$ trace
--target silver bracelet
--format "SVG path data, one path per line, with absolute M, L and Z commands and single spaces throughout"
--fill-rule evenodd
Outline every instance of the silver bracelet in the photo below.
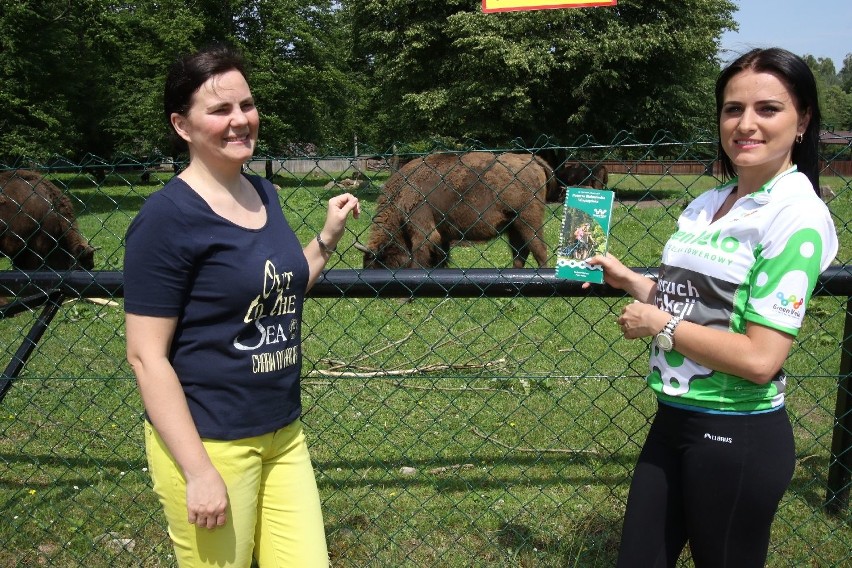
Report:
M 330 254 L 336 251 L 337 247 L 336 245 L 333 247 L 329 247 L 323 240 L 319 233 L 316 236 L 316 240 L 320 248 L 321 252 L 331 255 Z

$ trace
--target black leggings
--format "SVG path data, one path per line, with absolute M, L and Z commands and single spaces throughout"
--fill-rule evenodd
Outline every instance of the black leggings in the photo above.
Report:
M 675 567 L 679 556 L 688 540 L 695 567 L 729 568 L 738 567 L 763 567 L 766 559 L 771 524 L 781 498 L 792 478 L 795 462 L 795 453 L 792 429 L 785 409 L 762 414 L 726 415 L 699 413 L 660 404 L 634 472 L 629 494 L 618 561 L 618 568 Z

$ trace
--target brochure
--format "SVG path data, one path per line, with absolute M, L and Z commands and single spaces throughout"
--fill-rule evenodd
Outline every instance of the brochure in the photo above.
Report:
M 557 251 L 556 277 L 595 283 L 603 283 L 603 268 L 599 266 L 591 266 L 585 261 L 594 255 L 605 253 L 607 249 L 612 209 L 614 201 L 614 191 L 581 187 L 567 187 L 566 191 L 559 247 Z

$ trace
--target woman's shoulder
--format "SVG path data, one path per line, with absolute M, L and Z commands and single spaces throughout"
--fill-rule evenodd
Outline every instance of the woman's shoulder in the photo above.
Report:
M 770 203 L 774 205 L 781 215 L 785 214 L 792 219 L 806 220 L 814 215 L 822 215 L 830 217 L 830 212 L 827 205 L 814 189 L 808 177 L 799 172 L 780 178 L 770 191 Z
M 191 191 L 188 185 L 179 177 L 175 176 L 166 182 L 163 187 L 158 189 L 147 196 L 142 206 L 142 209 L 163 208 L 172 208 L 191 197 Z
M 771 186 L 770 192 L 774 197 L 804 201 L 812 200 L 822 202 L 813 187 L 809 178 L 803 173 L 797 171 L 793 171 L 788 174 L 780 176 Z
M 180 178 L 174 177 L 161 188 L 151 193 L 145 200 L 135 217 L 131 220 L 126 233 L 127 246 L 131 249 L 143 248 L 161 251 L 157 254 L 177 254 L 179 249 L 186 247 L 194 248 L 199 227 L 207 226 L 202 199 Z
M 173 229 L 180 228 L 180 232 L 184 231 L 193 218 L 191 202 L 193 193 L 187 184 L 175 176 L 161 188 L 148 195 L 128 227 L 128 235 L 139 233 L 150 234 L 153 239 L 157 234 L 163 237 L 176 231 L 163 231 L 164 226 Z
M 767 212 L 765 218 L 766 238 L 777 238 L 778 242 L 783 246 L 795 239 L 795 234 L 812 235 L 815 230 L 822 241 L 824 262 L 820 269 L 825 269 L 836 253 L 838 245 L 836 230 L 831 212 L 826 204 L 814 190 L 809 178 L 803 174 L 797 172 L 778 180 L 770 193 L 770 198 L 765 207 Z

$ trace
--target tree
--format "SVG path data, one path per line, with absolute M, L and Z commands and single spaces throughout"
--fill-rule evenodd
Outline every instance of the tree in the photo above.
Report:
M 838 78 L 842 89 L 847 93 L 852 93 L 852 53 L 845 55 L 842 67 L 838 74 Z
M 833 85 L 820 94 L 820 106 L 822 113 L 822 121 L 825 126 L 832 130 L 843 130 L 852 129 L 852 93 L 843 91 L 838 85 Z
M 736 25 L 731 18 L 736 6 L 726 0 L 658 0 L 652 3 L 635 0 L 621 0 L 616 7 L 482 14 L 478 0 L 450 0 L 438 3 L 410 2 L 403 0 L 350 0 L 345 3 L 354 20 L 353 57 L 369 81 L 369 104 L 365 107 L 376 125 L 369 135 L 380 144 L 433 136 L 470 137 L 492 145 L 520 137 L 531 141 L 543 133 L 568 141 L 583 133 L 608 141 L 621 129 L 643 136 L 663 128 L 685 135 L 695 124 L 712 125 L 712 81 L 719 67 L 715 58 L 721 32 Z
M 852 128 L 852 91 L 845 89 L 845 85 L 852 83 L 852 54 L 848 54 L 844 60 L 844 65 L 840 72 L 836 73 L 833 61 L 829 58 L 816 58 L 811 55 L 806 55 L 802 57 L 814 74 L 817 85 L 823 125 L 832 130 L 839 130 Z
M 816 79 L 819 86 L 826 88 L 839 83 L 838 75 L 835 70 L 835 65 L 831 58 L 816 58 L 812 55 L 806 53 L 802 58 L 812 71 Z
M 167 68 L 177 55 L 214 42 L 225 42 L 242 49 L 253 72 L 252 85 L 264 118 L 261 134 L 264 148 L 280 151 L 291 142 L 338 143 L 337 138 L 351 139 L 350 97 L 354 90 L 346 72 L 349 27 L 340 15 L 339 3 L 329 0 L 308 3 L 300 0 L 197 0 L 190 3 L 155 0 L 70 0 L 62 3 L 45 0 L 0 0 L 0 101 L 5 111 L 0 118 L 0 160 L 11 162 L 20 156 L 41 159 L 55 153 L 77 160 L 90 153 L 110 160 L 117 153 L 142 157 L 159 152 L 168 153 L 167 126 L 162 115 L 162 87 Z
M 3 0 L 0 12 L 0 102 L 4 111 L 0 117 L 0 160 L 11 161 L 20 156 L 44 157 L 52 153 L 64 153 L 72 150 L 75 141 L 80 135 L 75 96 L 80 88 L 79 72 L 91 61 L 78 41 L 83 33 L 79 12 L 85 13 L 90 6 L 89 2 L 80 2 L 80 12 L 73 11 L 70 5 L 53 2 L 49 0 L 20 2 L 13 0 Z
M 196 0 L 188 3 L 157 0 L 0 0 L 0 102 L 6 112 L 0 117 L 0 160 L 61 154 L 76 160 L 91 152 L 107 159 L 118 154 L 148 155 L 168 151 L 161 108 L 162 81 L 168 65 L 176 55 L 219 40 L 241 47 L 250 65 L 252 87 L 262 115 L 260 153 L 281 153 L 305 142 L 331 149 L 348 148 L 355 135 L 382 151 L 396 140 L 409 142 L 437 137 L 452 141 L 474 138 L 488 144 L 502 144 L 518 137 L 530 144 L 546 133 L 566 143 L 586 133 L 606 142 L 623 129 L 643 138 L 663 128 L 685 138 L 695 125 L 712 127 L 712 82 L 718 68 L 715 58 L 721 31 L 733 27 L 733 4 L 727 0 L 621 0 L 616 7 L 482 14 L 480 0 L 449 0 L 429 3 L 404 0 Z
M 163 143 L 165 130 L 159 109 L 166 62 L 177 52 L 190 46 L 204 27 L 182 3 L 141 0 L 132 3 L 109 0 L 75 0 L 62 3 L 45 0 L 7 0 L 0 11 L 0 47 L 3 63 L 0 72 L 0 99 L 8 111 L 1 120 L 4 136 L 0 138 L 0 159 L 12 161 L 21 155 L 41 160 L 55 153 L 78 161 L 88 154 L 109 158 L 116 152 L 147 154 Z
M 307 3 L 297 0 L 257 0 L 243 3 L 241 9 L 234 17 L 237 24 L 237 39 L 242 45 L 252 68 L 251 84 L 261 115 L 261 153 L 287 153 L 309 144 L 339 148 L 352 137 L 350 98 L 357 88 L 349 78 L 346 68 L 349 28 L 337 2 L 328 1 Z
M 108 94 L 108 104 L 104 107 L 100 127 L 112 140 L 110 148 L 104 150 L 104 156 L 110 156 L 114 153 L 132 155 L 140 158 L 159 154 L 170 155 L 167 120 L 162 116 L 162 93 L 166 69 L 177 56 L 206 41 L 206 23 L 199 11 L 183 3 L 140 0 L 132 3 L 115 4 L 105 12 L 100 29 L 96 35 L 96 48 L 109 72 L 105 73 L 100 88 Z

